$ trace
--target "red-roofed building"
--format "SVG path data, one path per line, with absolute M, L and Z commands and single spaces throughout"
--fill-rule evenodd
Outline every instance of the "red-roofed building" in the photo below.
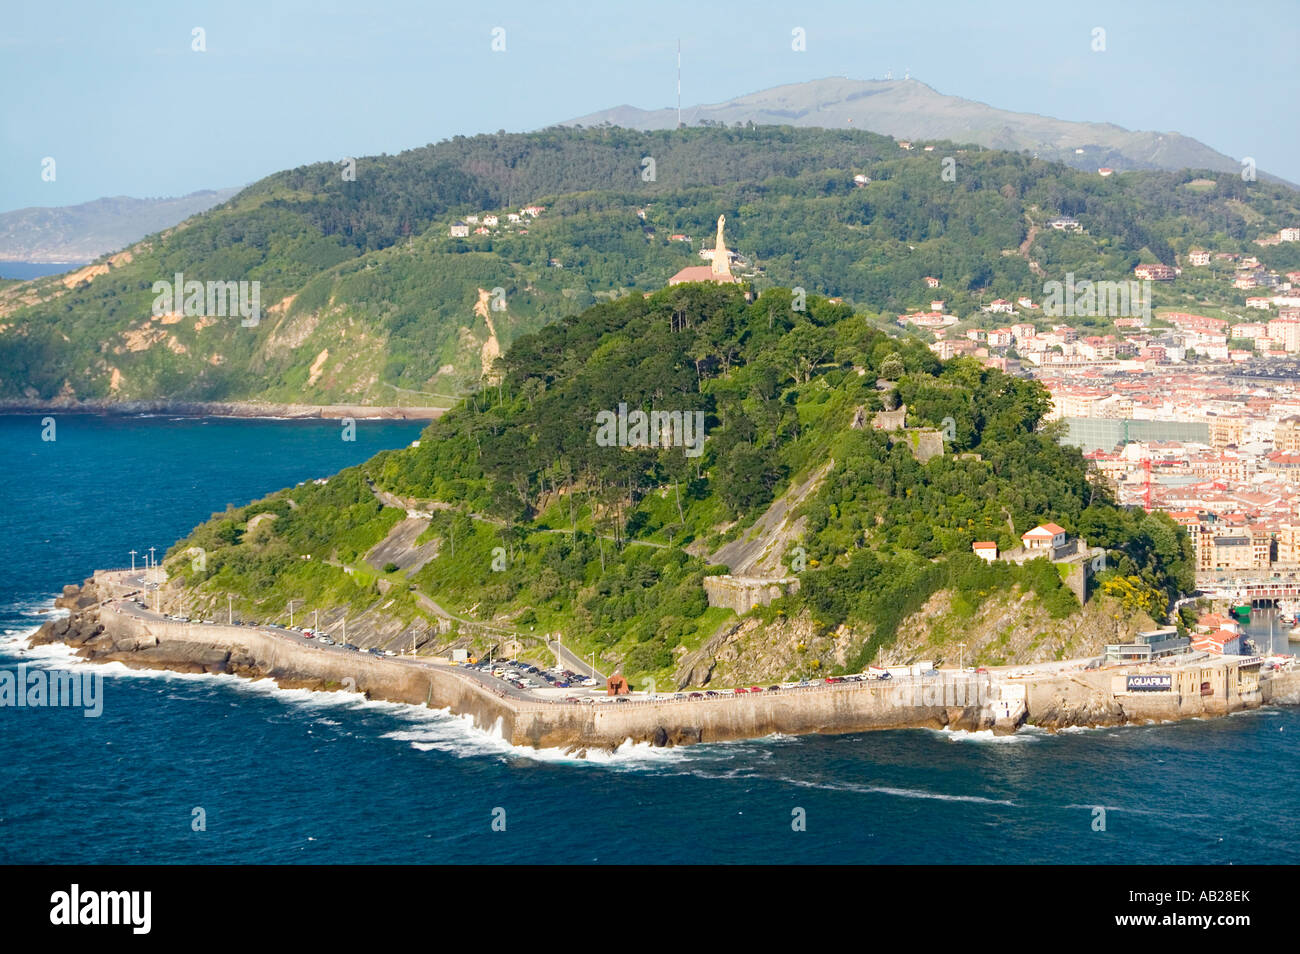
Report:
M 1047 523 L 1038 526 L 1021 535 L 1022 543 L 1027 550 L 1048 550 L 1053 551 L 1065 545 L 1066 539 L 1066 530 L 1053 523 Z
M 1177 277 L 1177 270 L 1173 267 L 1158 263 L 1152 264 L 1143 264 L 1136 267 L 1134 271 L 1135 276 L 1139 279 L 1155 281 L 1171 281 Z
M 1242 655 L 1241 635 L 1225 630 L 1218 630 L 1208 634 L 1195 636 L 1191 645 L 1194 650 L 1220 655 Z

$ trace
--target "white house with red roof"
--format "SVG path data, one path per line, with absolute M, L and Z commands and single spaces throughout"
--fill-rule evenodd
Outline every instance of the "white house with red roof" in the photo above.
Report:
M 1066 530 L 1052 522 L 1040 525 L 1021 535 L 1022 545 L 1028 550 L 1044 550 L 1053 552 L 1066 544 Z
M 972 544 L 972 549 L 975 555 L 991 563 L 997 560 L 998 556 L 998 544 L 994 541 L 977 541 Z

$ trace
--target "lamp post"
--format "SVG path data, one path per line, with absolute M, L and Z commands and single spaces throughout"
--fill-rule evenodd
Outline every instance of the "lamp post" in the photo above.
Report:
M 137 551 L 133 549 L 130 550 L 131 562 L 131 572 L 134 573 L 135 571 L 135 558 Z
M 293 630 L 293 606 L 294 602 L 299 602 L 302 600 L 294 600 L 292 599 L 288 601 L 289 623 L 289 628 Z

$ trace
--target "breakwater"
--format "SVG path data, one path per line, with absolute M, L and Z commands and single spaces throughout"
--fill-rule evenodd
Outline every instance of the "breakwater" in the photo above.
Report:
M 253 678 L 271 678 L 284 687 L 359 692 L 370 698 L 447 709 L 517 745 L 569 750 L 614 749 L 629 740 L 661 746 L 755 738 L 775 734 L 845 733 L 915 727 L 1010 733 L 1026 722 L 1050 729 L 1072 726 L 1100 726 L 1221 715 L 1267 703 L 1300 703 L 1300 672 L 1290 671 L 1260 679 L 1259 664 L 1228 658 L 1187 663 L 1170 669 L 1168 687 L 1157 692 L 1130 690 L 1126 675 L 1110 670 L 1065 670 L 1016 680 L 999 674 L 944 673 L 937 677 L 826 685 L 698 698 L 661 698 L 579 703 L 526 699 L 491 688 L 460 668 L 419 659 L 379 657 L 304 644 L 272 631 L 252 627 L 178 622 L 142 614 L 113 601 L 121 584 L 106 574 L 80 588 L 69 587 L 60 601 L 72 615 L 46 623 L 32 640 L 67 643 L 88 660 L 186 672 L 228 673 Z

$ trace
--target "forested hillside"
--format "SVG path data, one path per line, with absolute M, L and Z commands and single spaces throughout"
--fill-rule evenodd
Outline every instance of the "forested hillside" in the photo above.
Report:
M 737 288 L 684 285 L 599 305 L 515 342 L 498 385 L 463 401 L 425 431 L 418 446 L 387 452 L 322 484 L 304 484 L 214 518 L 170 551 L 168 569 L 199 603 L 233 590 L 253 618 L 275 619 L 291 598 L 312 606 L 428 619 L 427 643 L 444 646 L 462 636 L 461 626 L 439 635 L 421 599 L 431 599 L 457 619 L 478 621 L 524 637 L 562 631 L 567 646 L 640 678 L 689 682 L 682 662 L 737 618 L 732 610 L 708 604 L 703 580 L 727 571 L 706 558 L 727 541 L 744 539 L 757 518 L 792 484 L 825 470 L 825 476 L 796 511 L 804 530 L 781 558 L 801 587 L 752 615 L 767 620 L 803 620 L 815 635 L 835 634 L 842 648 L 788 660 L 787 672 L 859 667 L 894 640 L 900 621 L 941 590 L 972 609 L 999 595 L 1027 594 L 1052 619 L 1072 616 L 1080 606 L 1048 559 L 988 565 L 970 553 L 973 540 L 997 540 L 1007 549 L 1032 526 L 1049 519 L 1107 549 L 1109 566 L 1093 584 L 1128 610 L 1163 617 L 1172 596 L 1190 587 L 1193 563 L 1188 538 L 1168 517 L 1122 511 L 1087 473 L 1082 457 L 1039 426 L 1049 400 L 1042 386 L 961 360 L 941 364 L 920 342 L 892 340 L 847 306 L 815 298 L 800 312 L 788 289 L 771 288 L 750 303 Z M 702 415 L 707 437 L 697 457 L 678 442 L 606 444 L 597 439 L 600 414 L 622 406 Z M 429 515 L 419 542 L 432 543 L 437 555 L 409 571 L 366 563 L 365 555 L 407 516 L 406 508 Z M 862 424 L 877 411 L 902 401 L 908 427 L 950 427 L 944 453 L 922 464 L 909 441 Z M 403 509 L 382 504 L 377 491 L 405 500 Z M 206 554 L 202 568 L 188 558 L 194 546 Z
M 0 399 L 113 402 L 140 399 L 447 405 L 492 377 L 492 360 L 519 337 L 618 295 L 659 290 L 680 267 L 700 263 L 696 252 L 725 213 L 728 239 L 753 287 L 794 286 L 842 299 L 873 319 L 927 306 L 935 294 L 921 279 L 936 276 L 950 312 L 966 317 L 992 298 L 1042 297 L 1043 281 L 1066 275 L 1127 280 L 1138 261 L 1167 261 L 1196 246 L 1249 251 L 1274 268 L 1300 268 L 1298 243 L 1258 248 L 1252 239 L 1300 220 L 1297 194 L 1286 187 L 1225 174 L 1135 172 L 1104 178 L 1015 154 L 945 143 L 908 152 L 880 135 L 833 130 L 751 127 L 641 133 L 617 129 L 559 130 L 455 139 L 393 156 L 360 158 L 354 167 L 325 162 L 271 175 L 226 203 L 78 273 L 0 289 Z M 151 314 L 155 281 L 259 281 L 261 320 L 253 328 L 227 316 Z M 539 216 L 450 239 L 449 226 L 466 216 L 517 211 L 527 203 L 546 207 Z M 1076 215 L 1085 232 L 1072 234 L 1043 227 L 1057 215 Z M 1159 303 L 1181 304 L 1186 292 L 1161 286 Z

